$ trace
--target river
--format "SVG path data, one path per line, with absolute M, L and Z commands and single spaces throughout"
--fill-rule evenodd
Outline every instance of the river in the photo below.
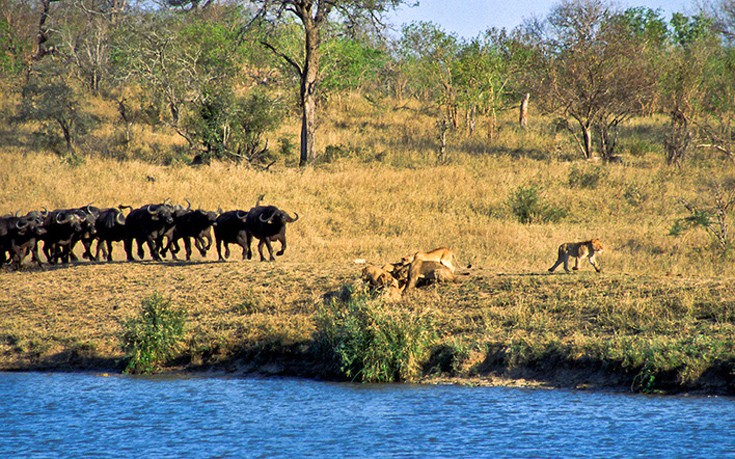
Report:
M 0 458 L 242 458 L 329 458 L 352 457 L 364 458 L 601 457 L 610 458 L 735 457 L 735 399 L 725 397 L 651 396 L 598 392 L 487 387 L 341 384 L 298 379 L 218 377 L 137 377 L 75 373 L 0 373 Z

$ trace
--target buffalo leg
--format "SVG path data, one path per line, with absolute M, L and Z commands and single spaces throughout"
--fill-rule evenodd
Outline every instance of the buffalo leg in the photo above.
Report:
M 247 258 L 248 260 L 252 259 L 252 255 L 251 246 L 253 235 L 248 232 L 246 235 L 246 241 L 244 249 L 243 258 L 243 259 Z M 262 252 L 261 254 L 261 261 L 262 259 Z M 259 251 L 260 249 L 260 244 L 259 246 Z
M 107 248 L 107 252 L 106 257 L 108 262 L 112 262 L 113 260 L 113 255 L 112 257 L 113 251 L 112 241 L 108 240 L 109 241 L 106 241 Z
M 133 254 L 132 246 L 133 244 L 133 239 L 131 238 L 126 238 L 124 242 L 124 248 L 126 252 L 128 261 L 134 261 Z
M 158 246 L 155 239 L 152 237 L 148 237 L 146 241 L 152 258 L 157 261 L 162 261 L 162 259 L 158 251 Z
M 278 241 L 281 243 L 281 247 L 279 251 L 275 254 L 278 256 L 282 256 L 283 255 L 285 251 L 287 246 L 286 242 L 285 235 L 283 236 L 274 238 L 273 241 Z
M 187 261 L 190 261 L 192 252 L 190 237 L 185 237 L 183 238 L 184 242 L 186 258 Z
M 142 261 L 145 257 L 143 245 L 144 244 L 144 240 L 140 239 L 136 239 L 138 250 L 138 256 Z

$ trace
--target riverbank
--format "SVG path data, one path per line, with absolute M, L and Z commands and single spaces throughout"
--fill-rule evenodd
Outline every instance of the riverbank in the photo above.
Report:
M 654 392 L 690 392 L 735 395 L 735 283 L 733 279 L 672 276 L 636 276 L 614 273 L 579 272 L 575 274 L 501 273 L 487 267 L 476 267 L 462 283 L 427 287 L 385 307 L 429 316 L 437 335 L 422 363 L 419 382 L 589 388 Z M 326 300 L 351 285 L 359 285 L 360 267 L 351 262 L 308 264 L 280 260 L 275 263 L 243 262 L 181 262 L 89 263 L 0 274 L 0 326 L 0 370 L 122 371 L 124 358 L 120 338 L 123 321 L 137 314 L 142 299 L 158 292 L 187 313 L 186 338 L 176 357 L 166 364 L 165 371 L 216 371 L 340 379 L 339 373 L 314 350 L 315 316 Z

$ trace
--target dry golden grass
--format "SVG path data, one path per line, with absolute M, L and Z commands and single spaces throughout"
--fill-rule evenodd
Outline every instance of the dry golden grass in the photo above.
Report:
M 190 263 L 80 263 L 74 266 L 0 274 L 0 369 L 73 363 L 82 357 L 120 358 L 120 320 L 134 313 L 142 298 L 158 291 L 189 311 L 188 353 L 192 363 L 217 363 L 255 346 L 285 346 L 308 342 L 314 330 L 312 318 L 324 295 L 357 278 L 361 268 L 352 261 L 359 258 L 378 264 L 397 260 L 415 250 L 451 245 L 462 261 L 473 263 L 475 273 L 463 283 L 420 291 L 395 306 L 433 310 L 442 326 L 442 342 L 464 356 L 454 370 L 466 376 L 482 370 L 484 360 L 499 348 L 520 362 L 556 346 L 575 355 L 614 359 L 639 369 L 647 365 L 646 357 L 625 354 L 631 342 L 636 350 L 665 348 L 666 357 L 679 348 L 685 355 L 691 334 L 704 336 L 718 351 L 696 362 L 677 359 L 691 383 L 715 360 L 733 358 L 717 344 L 735 342 L 733 262 L 715 251 L 703 229 L 675 239 L 667 234 L 675 219 L 685 214 L 677 198 L 695 199 L 703 178 L 727 179 L 726 170 L 717 158 L 700 161 L 682 171 L 671 169 L 654 152 L 626 155 L 627 164 L 597 165 L 574 159 L 574 147 L 543 124 L 522 134 L 507 120 L 494 143 L 457 137 L 450 140 L 450 161 L 436 164 L 431 119 L 417 111 L 371 107 L 358 100 L 347 100 L 323 121 L 319 148 L 341 144 L 353 157 L 302 170 L 278 164 L 267 173 L 224 162 L 200 167 L 156 165 L 135 160 L 120 162 L 92 154 L 75 167 L 54 154 L 31 152 L 19 145 L 0 149 L 0 213 L 93 204 L 101 207 L 122 204 L 137 206 L 170 198 L 209 210 L 249 209 L 262 192 L 266 201 L 301 217 L 287 228 L 289 249 L 275 264 L 242 261 L 236 249 L 228 263 L 216 263 L 216 250 Z M 581 273 L 546 275 L 561 242 L 599 237 L 605 245 L 600 276 L 583 264 Z M 507 200 L 518 187 L 537 186 L 545 202 L 567 214 L 559 222 L 523 224 L 514 219 Z M 597 188 L 569 187 L 570 173 L 602 171 Z M 121 245 L 116 245 L 116 260 L 125 259 Z M 639 129 L 650 129 L 645 119 Z

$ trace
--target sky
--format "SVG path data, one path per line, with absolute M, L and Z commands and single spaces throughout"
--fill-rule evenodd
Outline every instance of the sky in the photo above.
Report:
M 479 33 L 493 27 L 511 29 L 521 24 L 525 19 L 537 17 L 541 19 L 546 17 L 553 6 L 558 4 L 560 0 L 419 0 L 419 6 L 411 8 L 403 6 L 388 18 L 399 30 L 402 24 L 417 21 L 430 21 L 439 25 L 447 32 L 466 38 L 476 37 Z M 695 0 L 618 0 L 614 2 L 623 8 L 643 6 L 662 10 L 664 19 L 670 19 L 672 13 L 677 12 L 688 14 L 696 14 Z

